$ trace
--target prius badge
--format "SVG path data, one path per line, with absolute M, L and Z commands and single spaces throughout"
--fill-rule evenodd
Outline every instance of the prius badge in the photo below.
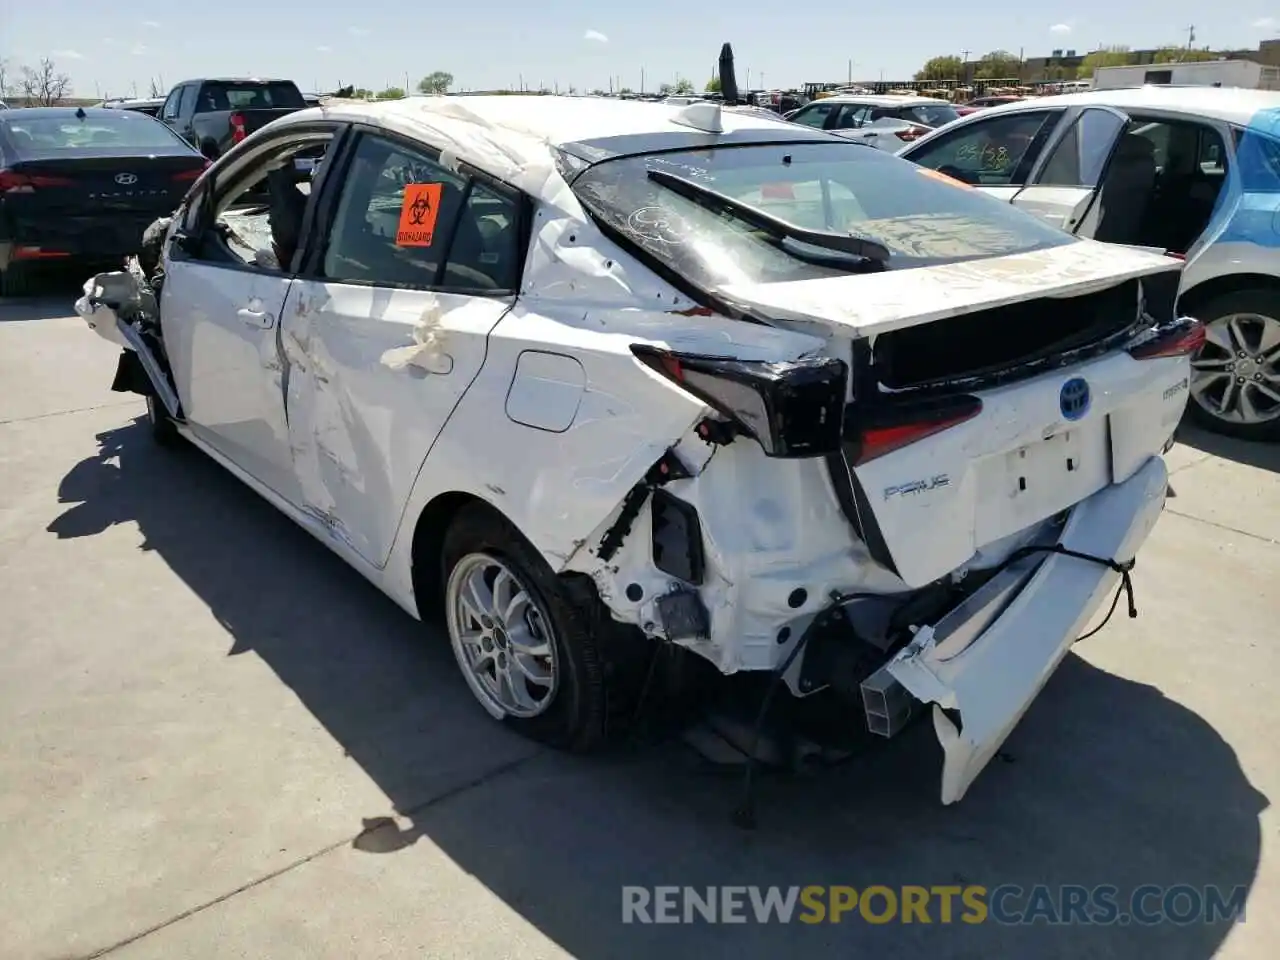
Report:
M 1077 377 L 1067 380 L 1062 387 L 1060 393 L 1060 409 L 1063 416 L 1070 421 L 1080 420 L 1089 410 L 1091 403 L 1091 392 L 1087 381 L 1082 378 Z

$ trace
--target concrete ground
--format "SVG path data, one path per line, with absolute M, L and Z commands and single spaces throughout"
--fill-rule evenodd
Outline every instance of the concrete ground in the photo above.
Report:
M 843 956 L 1260 958 L 1274 955 L 1280 921 L 1262 905 L 1280 903 L 1280 822 L 1268 798 L 1280 794 L 1280 593 L 1280 452 L 1191 435 L 1171 455 L 1175 495 L 1135 571 L 1140 619 L 1120 617 L 1072 654 L 962 805 L 941 809 L 936 799 L 939 754 L 927 725 L 912 729 L 903 743 L 812 779 L 763 782 L 760 830 L 745 835 L 727 822 L 739 785 L 672 744 L 583 761 L 541 750 L 502 731 L 472 703 L 444 642 L 401 612 L 314 541 L 199 454 L 154 449 L 140 420 L 142 402 L 108 391 L 114 353 L 70 313 L 74 285 L 47 299 L 0 303 L 0 952 L 6 960 L 189 958 L 582 958 Z M 927 925 L 622 926 L 622 884 L 952 884 L 1241 885 L 1251 890 L 1244 924 L 1087 927 Z

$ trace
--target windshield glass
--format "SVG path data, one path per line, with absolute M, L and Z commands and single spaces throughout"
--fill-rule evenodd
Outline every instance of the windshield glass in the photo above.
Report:
M 627 157 L 598 163 L 575 180 L 572 187 L 584 205 L 604 224 L 704 290 L 737 283 L 793 281 L 848 273 L 839 267 L 813 264 L 781 249 L 777 238 L 727 213 L 720 214 L 649 179 L 648 170 L 665 172 L 712 190 L 800 228 L 850 234 L 878 242 L 890 250 L 889 269 L 903 269 L 1028 252 L 1073 243 L 1075 238 L 1004 202 L 880 150 L 847 142 L 738 146 Z
M 131 111 L 116 113 L 93 113 L 80 120 L 70 113 L 66 116 L 25 117 L 20 114 L 26 111 L 16 111 L 7 124 L 10 137 L 19 150 L 65 150 L 100 147 L 150 149 L 171 149 L 182 140 L 165 125 L 142 113 Z
M 925 103 L 910 106 L 902 110 L 901 114 L 904 118 L 925 124 L 931 127 L 937 127 L 957 119 L 959 115 L 954 107 L 949 104 L 942 103 L 934 104 Z

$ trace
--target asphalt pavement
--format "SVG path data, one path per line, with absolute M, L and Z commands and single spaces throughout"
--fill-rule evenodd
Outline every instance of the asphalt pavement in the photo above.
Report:
M 503 731 L 472 702 L 442 637 L 413 621 L 306 534 L 197 452 L 153 447 L 138 398 L 109 392 L 114 352 L 72 314 L 73 281 L 42 299 L 0 302 L 0 952 L 4 960 L 270 958 L 719 958 L 866 956 L 881 958 L 1265 958 L 1279 939 L 1280 847 L 1273 797 L 1280 795 L 1280 451 L 1191 434 L 1170 455 L 1174 496 L 1135 570 L 1139 619 L 1121 617 L 1076 648 L 961 805 L 944 809 L 937 801 L 939 753 L 927 724 L 843 767 L 801 779 L 763 778 L 759 829 L 746 834 L 729 823 L 738 783 L 673 742 L 582 760 L 545 751 Z M 655 885 L 977 885 L 1244 888 L 1249 894 L 1243 923 L 1136 924 L 871 923 L 853 913 L 838 924 L 622 924 L 622 886 Z

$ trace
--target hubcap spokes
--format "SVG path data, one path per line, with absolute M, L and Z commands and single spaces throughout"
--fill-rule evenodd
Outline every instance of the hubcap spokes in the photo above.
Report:
M 1207 325 L 1205 347 L 1192 362 L 1192 398 L 1211 414 L 1222 420 L 1244 424 L 1263 423 L 1280 417 L 1280 320 L 1260 314 L 1241 313 L 1224 316 Z

